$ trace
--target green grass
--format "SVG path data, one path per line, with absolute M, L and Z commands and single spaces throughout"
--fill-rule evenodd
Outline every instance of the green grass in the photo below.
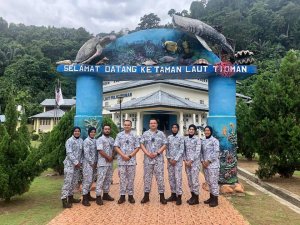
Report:
M 246 196 L 243 197 L 233 196 L 228 199 L 233 203 L 234 206 L 243 216 L 251 225 L 280 225 L 284 224 L 295 225 L 299 225 L 300 215 L 281 204 L 271 197 L 257 190 L 251 186 L 246 183 L 242 181 L 246 191 Z
M 20 196 L 13 197 L 9 203 L 5 203 L 4 201 L 0 201 L 0 225 L 12 225 L 16 224 L 29 225 L 37 225 L 46 224 L 53 218 L 63 210 L 61 206 L 60 195 L 63 180 L 63 176 L 58 176 L 46 177 L 43 175 L 36 178 L 32 184 L 28 192 Z M 49 171 L 45 172 L 49 174 Z
M 296 176 L 300 176 L 300 171 L 295 171 L 293 175 Z

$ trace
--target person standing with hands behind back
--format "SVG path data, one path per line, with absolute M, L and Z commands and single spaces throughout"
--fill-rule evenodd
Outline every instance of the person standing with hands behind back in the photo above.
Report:
M 212 128 L 210 126 L 206 126 L 204 130 L 205 135 L 205 139 L 202 141 L 201 158 L 201 162 L 204 169 L 204 171 L 205 179 L 209 187 L 210 193 L 210 198 L 203 202 L 206 204 L 209 204 L 210 207 L 215 207 L 218 205 L 219 185 L 218 187 L 219 173 L 220 164 L 219 157 L 219 142 L 216 138 L 212 136 L 213 132 Z
M 67 140 L 65 145 L 66 149 L 66 157 L 63 163 L 64 163 L 64 183 L 62 189 L 61 197 L 63 208 L 70 208 L 72 207 L 72 203 L 79 203 L 81 199 L 74 199 L 73 194 L 74 194 L 74 190 L 78 182 L 80 169 L 81 165 L 83 149 L 83 141 L 80 137 L 81 131 L 80 127 L 74 127 L 73 130 L 73 135 Z
M 113 148 L 114 140 L 111 136 L 110 138 L 111 127 L 108 125 L 103 125 L 102 130 L 103 131 L 103 135 L 97 139 L 96 143 L 97 145 L 97 150 L 99 153 L 98 157 L 97 170 L 96 194 L 96 203 L 99 205 L 103 205 L 103 200 L 112 201 L 114 201 L 114 198 L 113 198 L 108 194 L 109 192 L 113 174 Z M 103 198 L 101 198 L 101 192 L 103 189 Z

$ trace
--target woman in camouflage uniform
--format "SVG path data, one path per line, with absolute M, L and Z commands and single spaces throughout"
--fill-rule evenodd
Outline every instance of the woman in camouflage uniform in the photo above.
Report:
M 77 183 L 78 183 L 79 173 L 82 161 L 83 143 L 82 137 L 81 139 L 80 137 L 81 131 L 80 127 L 74 127 L 73 131 L 73 135 L 66 142 L 66 157 L 64 161 L 64 183 L 62 189 L 61 197 L 62 203 L 64 208 L 70 208 L 72 207 L 72 203 L 79 203 L 81 199 L 74 199 L 73 197 L 73 193 Z

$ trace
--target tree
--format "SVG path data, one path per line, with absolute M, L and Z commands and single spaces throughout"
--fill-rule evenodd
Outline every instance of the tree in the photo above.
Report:
M 11 97 L 6 107 L 5 113 L 6 119 L 4 125 L 0 124 L 0 175 L 0 198 L 10 201 L 11 197 L 22 194 L 28 191 L 31 183 L 35 177 L 41 173 L 42 169 L 36 149 L 30 147 L 30 140 L 25 116 L 22 116 L 21 126 L 17 131 L 16 129 L 19 116 L 16 110 L 16 105 L 14 99 Z
M 298 87 L 300 80 L 300 51 L 290 50 L 281 62 L 280 68 L 275 74 L 267 71 L 260 76 L 255 83 L 254 88 L 254 93 L 253 102 L 250 107 L 250 115 L 244 122 L 249 122 L 248 127 L 251 131 L 251 138 L 244 140 L 246 147 L 250 145 L 255 148 L 259 156 L 259 168 L 256 174 L 261 178 L 268 178 L 278 173 L 283 177 L 291 177 L 295 170 L 296 165 L 300 164 L 300 97 L 300 91 Z M 244 118 L 249 112 L 245 111 Z M 273 75 L 273 79 L 267 79 Z
M 176 10 L 175 9 L 170 9 L 168 12 L 168 14 L 171 18 L 176 12 Z
M 50 133 L 46 135 L 39 147 L 39 151 L 45 156 L 42 159 L 44 168 L 51 168 L 60 174 L 63 174 L 63 168 L 64 170 L 63 162 L 66 156 L 65 143 L 72 135 L 72 131 L 74 124 L 75 108 L 65 114 L 60 120 Z
M 140 25 L 136 28 L 141 30 L 155 28 L 159 27 L 159 24 L 161 20 L 160 19 L 156 14 L 152 13 L 148 14 L 147 14 L 140 18 L 140 23 L 137 25 Z
M 255 148 L 253 144 L 253 139 L 256 139 L 254 138 L 252 130 L 253 130 L 254 122 L 252 118 L 251 104 L 247 104 L 244 100 L 240 100 L 242 101 L 239 101 L 236 108 L 237 124 L 238 124 L 237 129 L 238 152 L 245 156 L 248 160 L 252 160 L 255 154 Z
M 206 15 L 205 4 L 206 6 L 206 1 L 193 1 L 190 6 L 190 10 L 191 14 L 190 14 L 192 18 L 199 19 L 204 16 Z

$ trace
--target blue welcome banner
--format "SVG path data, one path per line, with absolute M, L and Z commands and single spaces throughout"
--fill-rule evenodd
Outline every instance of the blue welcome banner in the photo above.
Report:
M 215 65 L 203 65 L 181 66 L 143 66 L 121 65 L 95 65 L 75 64 L 73 65 L 60 65 L 57 67 L 57 71 L 66 75 L 74 76 L 81 74 L 90 74 L 97 75 L 101 77 L 105 80 L 133 80 L 156 79 L 161 78 L 168 79 L 196 79 L 194 78 L 200 79 L 207 78 L 215 75 L 219 76 L 223 74 L 221 73 L 227 72 L 231 73 L 234 78 L 240 79 L 244 79 L 256 73 L 257 71 L 257 67 L 252 65 L 249 66 L 245 65 L 236 65 L 224 67 L 220 68 L 219 66 Z

